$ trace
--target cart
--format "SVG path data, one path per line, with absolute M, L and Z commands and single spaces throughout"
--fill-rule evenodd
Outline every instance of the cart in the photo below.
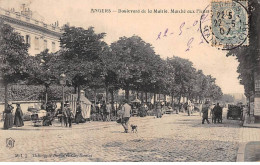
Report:
M 31 120 L 33 124 L 33 126 L 38 127 L 38 126 L 42 126 L 43 119 L 47 114 L 46 110 L 39 110 L 35 108 L 30 108 L 32 107 L 28 108 L 28 111 L 31 112 Z
M 241 120 L 242 118 L 243 110 L 241 106 L 233 105 L 228 105 L 227 118 L 228 119 L 233 119 L 237 120 L 239 119 Z

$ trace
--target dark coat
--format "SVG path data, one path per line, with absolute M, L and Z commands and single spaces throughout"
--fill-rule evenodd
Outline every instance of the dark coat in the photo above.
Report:
M 83 119 L 81 106 L 78 106 L 76 110 L 75 118 L 75 122 L 78 123 L 84 122 L 82 121 L 85 119 Z
M 4 113 L 5 113 L 4 128 L 4 129 L 8 129 L 13 127 L 13 117 L 12 113 L 13 107 L 11 105 L 7 105 L 9 106 L 5 109 Z
M 16 127 L 20 127 L 24 126 L 23 118 L 23 114 L 21 108 L 19 107 L 18 106 L 15 113 L 14 124 Z
M 214 111 L 213 111 L 216 116 L 222 115 L 222 108 L 221 107 L 216 105 L 214 108 Z
M 64 107 L 64 113 L 63 111 L 64 115 L 63 113 L 64 117 L 69 118 L 73 118 L 73 116 L 71 108 L 67 107 Z
M 203 117 L 202 115 L 203 118 L 208 118 L 208 111 L 209 107 L 206 105 L 205 104 L 202 108 Z

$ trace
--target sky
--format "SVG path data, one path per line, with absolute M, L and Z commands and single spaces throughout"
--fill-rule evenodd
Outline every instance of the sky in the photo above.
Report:
M 244 87 L 239 84 L 237 69 L 238 63 L 235 57 L 226 57 L 227 51 L 220 50 L 206 43 L 201 36 L 199 28 L 200 18 L 204 9 L 210 4 L 210 0 L 185 0 L 181 1 L 173 0 L 0 0 L 0 7 L 6 9 L 15 8 L 18 12 L 22 3 L 28 4 L 31 10 L 36 12 L 45 18 L 43 22 L 51 24 L 59 20 L 59 26 L 68 23 L 72 26 L 87 28 L 92 25 L 97 33 L 106 32 L 105 41 L 109 44 L 116 41 L 122 36 L 130 37 L 134 35 L 140 36 L 144 41 L 152 44 L 156 53 L 164 59 L 168 57 L 177 56 L 190 60 L 193 64 L 195 68 L 203 70 L 204 74 L 211 75 L 216 78 L 216 84 L 219 85 L 224 93 L 244 93 Z M 148 13 L 148 11 L 154 11 L 154 9 L 162 9 L 168 10 L 168 13 Z M 119 13 L 119 10 L 140 10 L 140 13 Z M 107 11 L 112 11 L 108 13 L 90 12 L 96 9 Z M 171 10 L 178 11 L 180 13 L 170 13 Z M 209 19 L 206 23 L 212 23 Z M 186 12 L 180 14 L 181 10 Z M 158 37 L 161 31 L 160 39 Z M 194 14 L 189 12 L 195 11 Z

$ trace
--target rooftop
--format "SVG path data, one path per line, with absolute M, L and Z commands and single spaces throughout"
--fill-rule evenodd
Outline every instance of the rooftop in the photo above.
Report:
M 64 32 L 63 31 L 60 27 L 59 28 L 55 22 L 55 25 L 51 25 L 47 24 L 42 21 L 37 20 L 32 17 L 32 14 L 30 10 L 28 9 L 24 11 L 18 12 L 13 11 L 15 10 L 7 10 L 0 7 L 0 18 L 2 18 L 10 20 L 18 21 L 32 25 L 35 27 L 36 27 L 52 32 L 56 33 L 60 35 Z

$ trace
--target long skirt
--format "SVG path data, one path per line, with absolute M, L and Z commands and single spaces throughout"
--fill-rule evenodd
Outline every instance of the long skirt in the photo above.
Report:
M 14 125 L 17 127 L 21 127 L 25 125 L 24 124 L 22 117 L 19 115 L 15 115 L 14 121 Z
M 6 113 L 5 116 L 4 125 L 4 129 L 8 129 L 13 127 L 13 118 L 12 113 Z
M 75 116 L 75 122 L 78 123 L 83 123 L 84 121 L 84 117 L 83 119 L 82 113 L 77 113 Z

